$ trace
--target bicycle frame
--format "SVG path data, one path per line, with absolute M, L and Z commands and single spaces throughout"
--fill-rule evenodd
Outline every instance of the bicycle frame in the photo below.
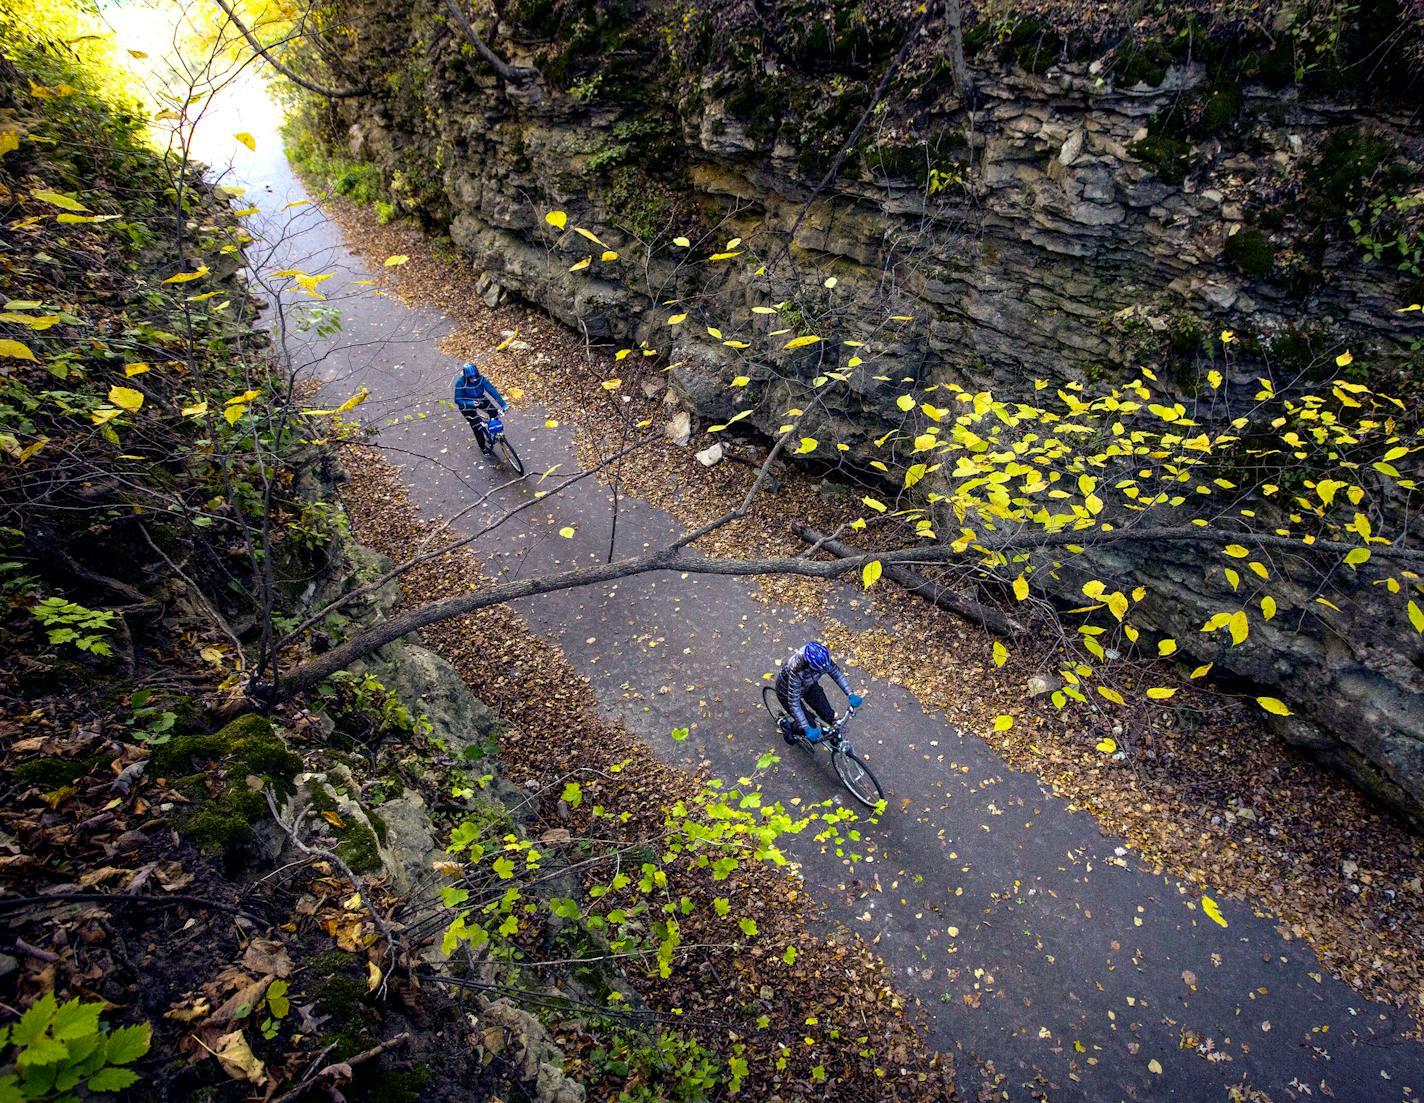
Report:
M 819 725 L 823 737 L 810 745 L 814 748 L 825 744 L 832 751 L 838 747 L 852 753 L 854 748 L 846 736 L 844 729 L 849 720 L 855 716 L 858 710 L 853 707 L 848 707 L 846 711 L 836 716 L 829 728 L 823 722 Z

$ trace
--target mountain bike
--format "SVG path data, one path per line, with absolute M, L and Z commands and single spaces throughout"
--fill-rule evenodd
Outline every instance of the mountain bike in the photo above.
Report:
M 496 457 L 518 475 L 522 476 L 526 471 L 518 454 L 506 436 L 502 420 L 499 416 L 493 416 L 483 423 L 483 430 L 490 443 L 490 454 Z
M 834 768 L 843 785 L 858 802 L 866 807 L 874 809 L 884 800 L 883 790 L 870 768 L 855 752 L 845 732 L 846 725 L 858 710 L 849 706 L 846 711 L 837 717 L 829 728 L 821 725 L 822 737 L 814 743 L 808 740 L 782 706 L 773 686 L 764 686 L 762 692 L 763 704 L 775 723 L 778 733 L 790 731 L 797 743 L 814 756 L 817 749 L 823 747 L 829 751 Z

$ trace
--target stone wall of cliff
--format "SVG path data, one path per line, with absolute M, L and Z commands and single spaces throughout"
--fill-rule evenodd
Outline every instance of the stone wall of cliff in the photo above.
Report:
M 1038 379 L 1090 382 L 1146 366 L 1193 396 L 1209 363 L 1225 370 L 1224 395 L 1246 401 L 1262 379 L 1324 379 L 1347 346 L 1364 377 L 1397 393 L 1417 394 L 1424 314 L 1399 310 L 1422 299 L 1419 165 L 1424 154 L 1411 101 L 1412 62 L 1371 53 L 1365 19 L 1408 20 L 1385 3 L 1369 4 L 1334 70 L 1310 64 L 1310 8 L 1264 11 L 1265 24 L 1202 24 L 1188 9 L 1144 27 L 1060 33 L 1045 19 L 971 20 L 966 38 L 973 88 L 957 92 L 944 61 L 942 29 L 907 6 L 800 2 L 715 6 L 710 16 L 659 3 L 517 0 L 477 26 L 508 63 L 537 69 L 535 80 L 502 78 L 430 0 L 399 6 L 385 0 L 343 13 L 358 24 L 349 65 L 382 93 L 324 108 L 320 129 L 349 156 L 379 165 L 393 204 L 443 234 L 488 277 L 489 295 L 519 294 L 604 342 L 668 344 L 664 300 L 714 296 L 724 310 L 753 301 L 747 273 L 730 271 L 713 285 L 690 271 L 672 238 L 683 233 L 714 248 L 734 236 L 773 259 L 795 225 L 791 254 L 773 272 L 773 296 L 793 302 L 797 323 L 876 342 L 891 381 L 860 375 L 814 406 L 806 434 L 847 443 L 851 462 L 873 459 L 872 441 L 900 422 L 900 379 L 1024 396 Z M 1424 651 L 1402 614 L 1336 592 L 1343 613 L 1331 621 L 1309 614 L 1254 633 L 1246 647 L 1198 650 L 1223 673 L 1299 704 L 1281 729 L 1411 816 L 1424 811 Z M 788 406 L 804 404 L 815 362 L 749 363 L 685 326 L 670 350 L 672 388 L 696 428 L 754 407 L 738 428 L 772 435 Z M 1152 628 L 1188 643 L 1222 600 L 1210 564 L 1149 548 L 1094 567 L 1136 577 L 1154 593 L 1144 610 Z M 642 268 L 631 280 L 565 271 L 587 251 L 543 221 L 555 207 Z M 1230 364 L 1218 356 L 1222 329 L 1237 336 Z M 1355 55 L 1376 58 L 1367 81 L 1351 63 Z M 835 178 L 818 185 L 846 146 Z

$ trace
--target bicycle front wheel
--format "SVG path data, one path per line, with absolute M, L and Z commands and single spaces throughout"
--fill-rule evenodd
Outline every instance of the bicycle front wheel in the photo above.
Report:
M 856 755 L 852 752 L 837 748 L 832 755 L 834 767 L 844 786 L 859 803 L 873 810 L 883 799 L 883 792 L 879 783 L 867 765 Z
M 501 460 L 517 474 L 522 476 L 525 472 L 524 466 L 515 449 L 505 436 L 501 435 L 495 443 L 494 450 Z

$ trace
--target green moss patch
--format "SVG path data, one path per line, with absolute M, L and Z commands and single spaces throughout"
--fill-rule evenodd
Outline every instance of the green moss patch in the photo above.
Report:
M 107 761 L 106 756 L 95 756 L 82 759 L 66 759 L 55 757 L 36 758 L 23 762 L 12 768 L 9 772 L 14 781 L 22 785 L 33 786 L 46 790 L 54 790 L 69 785 L 88 775 Z
M 1225 257 L 1244 275 L 1255 278 L 1263 277 L 1273 270 L 1275 258 L 1275 249 L 1263 233 L 1256 229 L 1243 229 L 1227 238 L 1225 245 Z
M 285 797 L 293 792 L 292 780 L 303 765 L 265 718 L 252 714 L 236 719 L 214 734 L 183 735 L 155 748 L 148 767 L 150 775 L 163 778 L 194 802 L 192 809 L 179 823 L 180 832 L 205 849 L 232 856 L 251 841 L 251 826 L 269 813 L 263 789 Z M 257 788 L 250 784 L 248 778 L 257 778 Z

